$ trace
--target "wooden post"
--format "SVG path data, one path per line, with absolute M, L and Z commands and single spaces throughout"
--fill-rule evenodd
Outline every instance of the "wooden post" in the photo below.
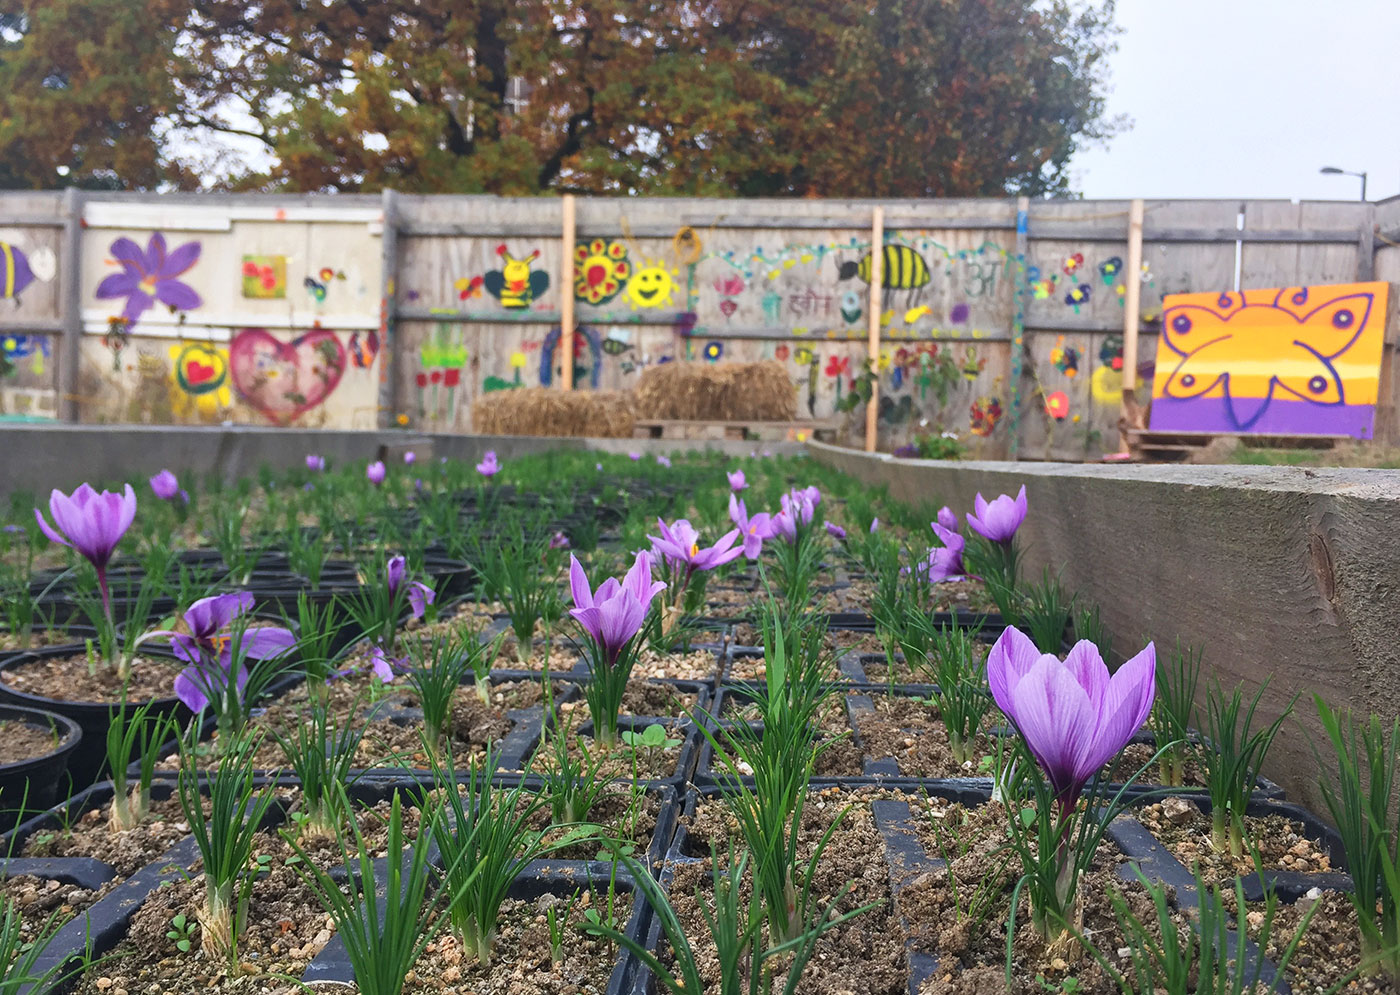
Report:
M 1138 335 L 1140 319 L 1141 274 L 1144 203 L 1142 199 L 1134 199 L 1130 205 L 1128 235 L 1128 255 L 1125 279 L 1122 408 L 1120 419 L 1120 453 L 1130 451 L 1128 428 L 1143 428 L 1142 417 L 1135 395 L 1138 360 Z
M 1009 394 L 1009 425 L 1008 458 L 1012 461 L 1018 460 L 1021 407 L 1021 384 L 1023 369 L 1025 322 L 1025 304 L 1027 297 L 1026 262 L 1029 239 L 1028 228 L 1029 196 L 1019 196 L 1016 202 L 1015 239 L 1015 279 L 1012 293 L 1014 303 L 1009 362 L 1010 375 Z
M 81 414 L 78 402 L 78 374 L 81 361 L 81 342 L 84 332 L 82 316 L 81 277 L 84 195 L 78 188 L 70 187 L 64 191 L 63 202 L 64 224 L 62 237 L 59 300 L 60 318 L 62 325 L 56 385 L 58 417 L 65 422 L 77 423 Z
M 395 326 L 397 261 L 398 254 L 397 237 L 398 226 L 396 192 L 386 187 L 382 192 L 381 264 L 380 357 L 379 416 L 376 421 L 379 428 L 397 427 L 397 418 L 401 412 L 400 355 L 404 347 L 397 334 Z
M 865 451 L 873 452 L 877 449 L 879 384 L 878 380 L 883 290 L 884 207 L 876 205 L 873 210 L 869 276 L 868 327 L 868 356 L 872 375 L 871 394 L 866 411 L 866 426 Z
M 564 194 L 562 198 L 562 232 L 560 290 L 560 336 L 558 353 L 561 365 L 559 384 L 563 390 L 571 390 L 573 386 L 574 278 L 574 251 L 576 239 L 576 204 L 574 194 Z

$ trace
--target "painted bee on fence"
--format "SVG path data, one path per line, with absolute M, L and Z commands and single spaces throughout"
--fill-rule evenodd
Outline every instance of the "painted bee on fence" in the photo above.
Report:
M 885 308 L 892 307 L 895 295 L 900 291 L 906 292 L 905 307 L 911 307 L 918 303 L 924 287 L 931 281 L 931 274 L 927 263 L 921 255 L 908 245 L 885 245 L 883 249 L 881 283 Z M 837 277 L 842 280 L 857 278 L 868 285 L 870 281 L 872 254 L 868 253 L 857 262 L 849 261 L 841 263 Z

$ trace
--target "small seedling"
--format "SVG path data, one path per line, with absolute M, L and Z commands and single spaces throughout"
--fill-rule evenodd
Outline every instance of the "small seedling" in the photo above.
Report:
M 171 928 L 166 934 L 167 938 L 173 941 L 177 949 L 183 953 L 189 953 L 192 948 L 192 938 L 198 923 L 181 913 L 175 915 L 171 920 Z
M 620 736 L 624 743 L 635 750 L 643 748 L 654 749 L 668 749 L 680 746 L 683 740 L 667 736 L 666 728 L 662 724 L 654 723 L 646 727 L 640 733 L 630 730 L 621 731 Z

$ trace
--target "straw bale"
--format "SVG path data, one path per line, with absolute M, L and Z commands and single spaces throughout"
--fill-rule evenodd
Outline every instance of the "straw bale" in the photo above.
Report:
M 474 431 L 481 434 L 537 436 L 570 436 L 604 438 L 626 438 L 632 436 L 635 418 L 631 393 L 624 391 L 581 390 L 571 391 L 539 387 L 510 389 L 486 394 L 473 403 L 472 414 Z
M 673 362 L 650 367 L 643 372 L 635 392 L 637 418 L 644 420 L 723 421 L 749 422 L 764 421 L 793 421 L 796 416 L 796 395 L 785 365 L 773 360 L 751 363 L 719 363 Z

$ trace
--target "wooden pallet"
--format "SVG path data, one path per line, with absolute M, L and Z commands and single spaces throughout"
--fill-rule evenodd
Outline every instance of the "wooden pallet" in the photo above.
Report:
M 1181 462 L 1204 449 L 1214 440 L 1223 438 L 1238 439 L 1251 448 L 1323 449 L 1333 449 L 1340 443 L 1355 441 L 1351 436 L 1319 435 L 1267 435 L 1243 433 L 1176 432 L 1126 429 L 1129 450 L 1135 460 L 1158 462 Z
M 635 422 L 633 437 L 684 440 L 728 439 L 735 440 L 751 439 L 757 441 L 804 441 L 809 440 L 834 441 L 839 427 L 835 423 L 818 421 L 800 422 L 772 422 L 768 421 L 748 422 L 716 421 L 652 420 Z

